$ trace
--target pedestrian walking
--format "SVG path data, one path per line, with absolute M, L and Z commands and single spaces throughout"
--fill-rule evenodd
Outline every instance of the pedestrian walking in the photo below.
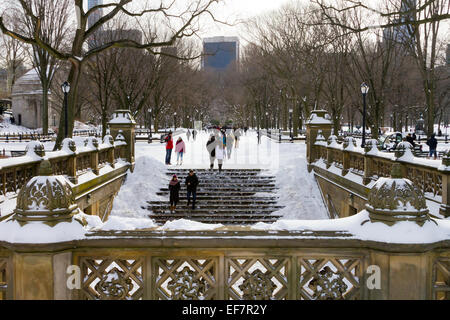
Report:
M 216 153 L 215 155 L 216 144 L 216 140 L 214 135 L 212 133 L 208 141 L 207 142 L 206 147 L 208 151 L 210 159 L 210 169 L 212 170 L 214 166 L 215 159 Z
M 166 145 L 166 155 L 165 164 L 167 165 L 171 165 L 171 156 L 173 148 L 173 143 L 172 134 L 170 131 L 168 135 L 165 139 Z
M 180 136 L 176 142 L 175 151 L 177 155 L 177 165 L 182 165 L 183 159 L 183 155 L 186 151 L 185 143 L 184 142 Z
M 223 162 L 225 154 L 225 151 L 224 146 L 219 143 L 216 146 L 215 152 L 216 158 L 218 161 L 219 172 L 223 171 L 222 170 Z
M 176 175 L 173 175 L 172 179 L 169 184 L 170 199 L 170 212 L 173 213 L 176 209 L 176 207 L 179 201 L 179 192 L 181 188 L 180 182 L 177 177 Z
M 187 188 L 187 206 L 189 207 L 191 200 L 191 194 L 192 196 L 192 209 L 194 210 L 195 208 L 197 192 L 197 187 L 199 183 L 198 177 L 196 176 L 195 171 L 191 169 L 187 178 L 186 179 L 185 183 Z
M 237 149 L 239 146 L 239 139 L 241 135 L 240 129 L 238 129 L 240 128 L 236 129 L 234 133 L 235 139 L 235 148 Z
M 233 135 L 232 130 L 227 130 L 227 142 L 226 146 L 228 159 L 232 158 L 231 157 L 232 150 L 234 142 L 235 139 Z
M 186 134 L 188 142 L 190 140 L 191 134 L 190 130 L 188 129 Z
M 428 139 L 426 143 L 429 147 L 429 157 L 432 157 L 434 154 L 434 158 L 436 161 L 437 157 L 437 143 L 438 143 L 436 138 L 434 132 L 429 139 Z
M 197 133 L 198 132 L 194 129 L 192 133 L 193 138 L 194 142 L 196 139 Z

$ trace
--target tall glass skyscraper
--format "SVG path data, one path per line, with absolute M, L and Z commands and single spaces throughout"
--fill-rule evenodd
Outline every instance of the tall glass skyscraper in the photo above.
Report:
M 90 16 L 88 20 L 88 26 L 89 28 L 93 25 L 101 18 L 103 10 L 102 9 L 98 9 L 91 15 Z M 88 10 L 96 6 L 101 5 L 103 4 L 103 0 L 88 0 Z
M 203 52 L 205 56 L 203 58 L 202 65 L 204 69 L 213 69 L 217 71 L 222 71 L 226 70 L 229 66 L 235 66 L 239 60 L 239 39 L 236 37 L 213 37 L 211 38 L 205 38 L 203 41 Z

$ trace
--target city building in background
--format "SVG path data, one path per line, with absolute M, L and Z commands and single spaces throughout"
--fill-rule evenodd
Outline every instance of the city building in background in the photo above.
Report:
M 399 18 L 393 20 L 392 23 L 403 22 L 407 22 L 404 24 L 384 29 L 383 33 L 384 41 L 392 41 L 397 44 L 403 45 L 407 47 L 412 47 L 415 42 L 414 33 L 412 29 L 412 24 L 416 19 L 413 9 L 417 6 L 416 0 L 402 0 L 400 9 L 400 13 Z M 411 24 L 406 23 L 411 21 Z
M 103 11 L 102 9 L 98 9 L 90 15 L 88 19 L 88 26 L 89 28 L 93 25 L 102 17 Z M 88 0 L 88 10 L 96 6 L 101 5 L 103 4 L 103 0 Z
M 231 67 L 236 67 L 239 61 L 239 55 L 240 45 L 238 37 L 213 37 L 209 38 L 205 38 L 203 41 L 203 51 L 202 66 L 204 70 L 209 70 L 224 71 Z

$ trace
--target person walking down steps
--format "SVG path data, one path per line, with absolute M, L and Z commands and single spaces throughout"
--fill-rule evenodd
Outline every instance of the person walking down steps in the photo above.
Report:
M 210 167 L 211 171 L 213 169 L 216 155 L 216 150 L 215 152 L 216 146 L 216 140 L 214 135 L 212 133 L 208 141 L 207 142 L 206 147 L 209 154 L 210 160 Z
M 232 132 L 232 130 L 227 130 L 227 142 L 226 146 L 227 150 L 227 156 L 230 160 L 233 147 L 234 141 L 234 136 Z
M 179 192 L 181 188 L 180 182 L 177 177 L 176 175 L 173 175 L 172 179 L 169 184 L 170 199 L 170 212 L 173 213 L 176 209 L 176 207 L 179 201 Z
M 177 155 L 177 165 L 182 165 L 183 159 L 183 155 L 186 151 L 185 143 L 184 142 L 180 136 L 176 142 L 175 151 Z
M 194 170 L 190 170 L 185 182 L 187 189 L 187 205 L 189 208 L 191 200 L 191 194 L 192 196 L 192 207 L 193 211 L 195 209 L 196 199 L 197 189 L 199 182 L 198 178 L 195 173 Z

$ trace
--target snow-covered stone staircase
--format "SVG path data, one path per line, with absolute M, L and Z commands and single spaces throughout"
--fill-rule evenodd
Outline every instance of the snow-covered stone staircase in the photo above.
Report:
M 149 216 L 158 223 L 162 224 L 168 221 L 178 219 L 186 219 L 206 223 L 215 223 L 240 225 L 253 224 L 259 222 L 272 223 L 281 217 L 273 213 L 284 207 L 277 206 L 275 177 L 266 175 L 267 172 L 257 169 L 224 170 L 220 173 L 216 170 L 195 170 L 200 182 L 197 191 L 197 201 L 195 210 L 187 206 L 185 180 L 188 174 L 188 170 L 178 169 L 170 169 L 167 173 L 168 181 L 173 174 L 177 174 L 181 182 L 180 201 L 174 214 L 169 211 L 169 201 L 149 201 L 147 209 L 153 213 Z M 168 187 L 164 187 L 156 194 L 169 198 L 169 192 Z

